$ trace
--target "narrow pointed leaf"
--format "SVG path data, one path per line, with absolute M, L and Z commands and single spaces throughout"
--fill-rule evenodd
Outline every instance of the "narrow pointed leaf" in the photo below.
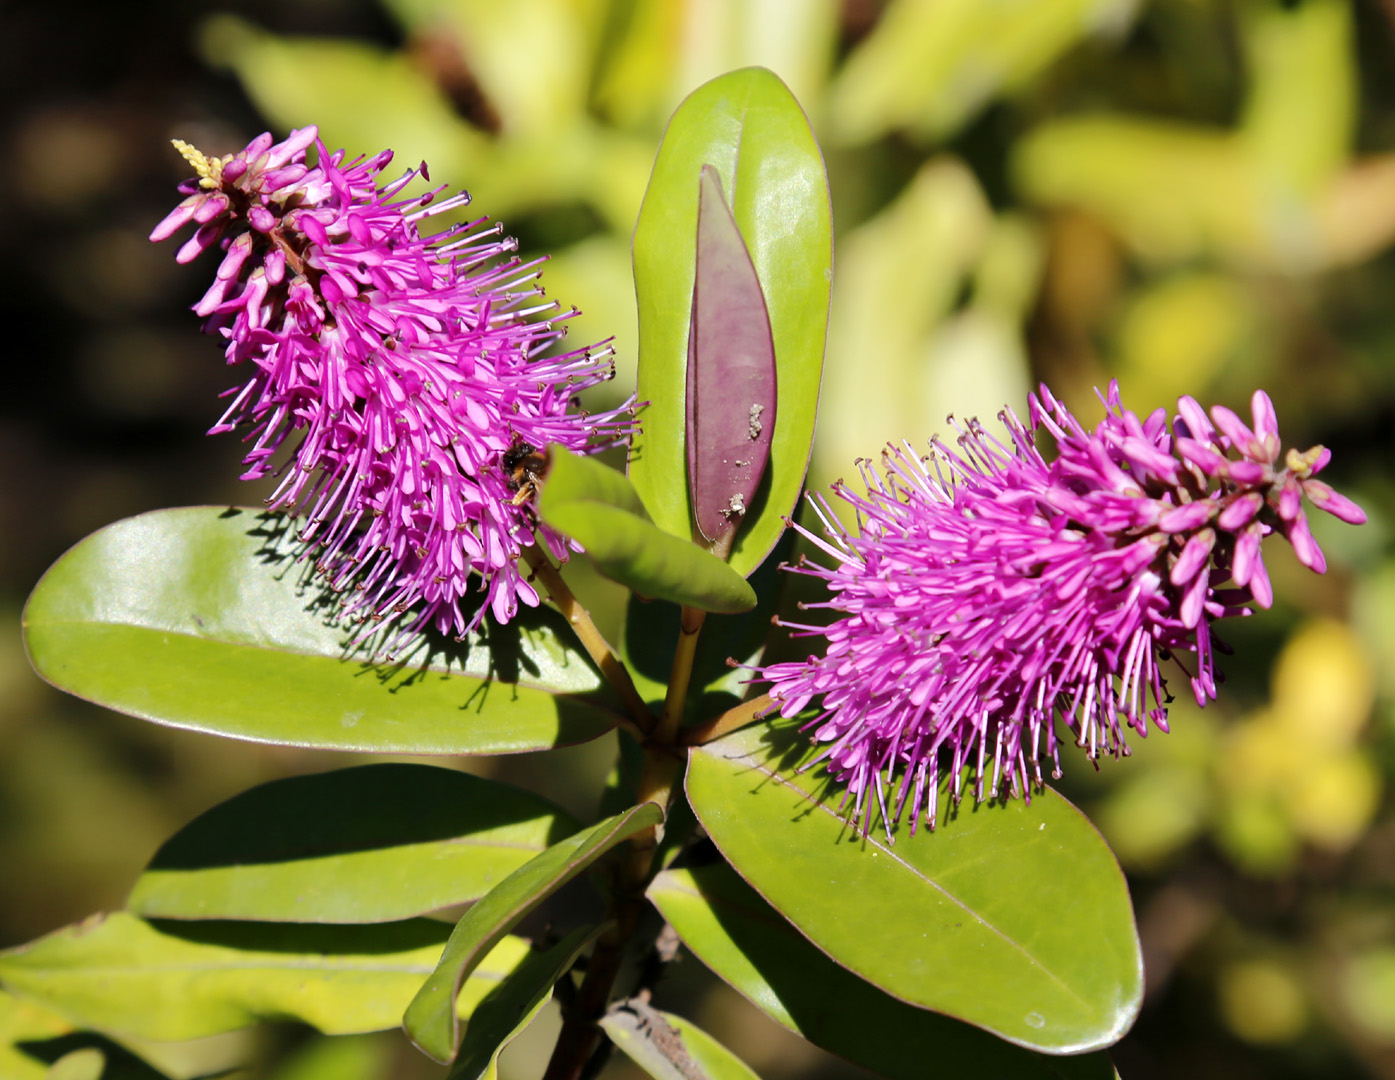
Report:
M 53 1009 L 83 1026 L 140 1039 L 187 1040 L 235 1030 L 265 1019 L 296 1019 L 329 1034 L 351 1034 L 395 1027 L 408 1001 L 434 967 L 449 927 L 427 919 L 360 927 L 241 923 L 151 923 L 124 912 L 97 916 L 0 955 L 0 980 L 13 992 Z M 467 1014 L 528 953 L 527 944 L 515 938 L 501 938 L 461 993 L 457 1007 Z
M 962 1022 L 911 1006 L 890 996 L 830 960 L 775 911 L 725 863 L 684 870 L 667 870 L 656 877 L 647 894 L 696 957 L 766 1014 L 820 1047 L 892 1080 L 922 1080 L 931 1061 L 936 1075 L 980 1077 L 984 1080 L 1110 1080 L 1114 1073 L 1105 1052 L 1062 1058 L 1032 1053 Z
M 830 791 L 821 767 L 799 771 L 814 756 L 808 738 L 787 722 L 746 728 L 691 753 L 686 790 L 699 820 L 723 854 L 772 906 L 833 960 L 896 998 L 967 1021 L 1020 1045 L 1049 1053 L 1077 1053 L 1110 1045 L 1124 1035 L 1138 1012 L 1142 990 L 1141 956 L 1126 883 L 1107 845 L 1084 816 L 1048 788 L 1025 803 L 962 805 L 956 811 L 943 791 L 939 829 L 911 835 L 903 828 L 893 846 L 878 832 L 863 838 L 838 809 L 841 791 Z
M 632 1001 L 612 1009 L 601 1022 L 601 1026 L 613 1043 L 655 1080 L 759 1080 L 758 1076 L 732 1052 L 690 1021 L 678 1016 L 655 1009 L 642 1002 Z
M 581 927 L 548 950 L 532 953 L 481 1002 L 471 1015 L 456 1060 L 446 1080 L 497 1080 L 499 1054 L 529 1025 L 552 996 L 554 986 L 570 969 L 583 950 L 605 927 Z
M 410 1003 L 403 1017 L 403 1026 L 414 1043 L 433 1059 L 444 1063 L 454 1058 L 459 1041 L 459 1020 L 451 1006 L 459 986 L 504 935 L 539 904 L 618 844 L 662 820 L 662 812 L 656 804 L 646 803 L 603 821 L 553 846 L 526 863 L 470 908 L 456 925 L 435 970 Z
M 247 791 L 204 813 L 163 844 L 137 882 L 127 903 L 128 910 L 149 917 L 192 919 L 246 919 L 288 922 L 361 923 L 393 921 L 479 898 L 533 856 L 577 829 L 570 816 L 537 795 L 453 770 L 418 764 L 374 764 L 322 774 L 279 779 Z
M 750 68 L 726 74 L 698 88 L 676 111 L 664 136 L 636 226 L 633 248 L 639 319 L 638 399 L 649 403 L 641 414 L 642 432 L 633 440 L 628 472 L 658 526 L 676 537 L 692 535 L 685 443 L 687 369 L 695 271 L 698 202 L 693 196 L 704 165 L 715 169 L 751 258 L 768 310 L 776 358 L 779 410 L 773 429 L 769 469 L 737 533 L 729 563 L 743 575 L 755 569 L 784 531 L 783 519 L 798 502 L 812 443 L 828 313 L 832 264 L 831 214 L 823 159 L 803 111 L 783 83 L 767 69 Z
M 668 534 L 640 515 L 615 504 L 616 491 L 596 491 L 560 447 L 553 450 L 553 465 L 538 505 L 543 521 L 580 543 L 601 572 L 642 595 L 715 612 L 739 612 L 753 607 L 757 598 L 745 578 L 720 559 L 688 540 Z M 561 482 L 554 486 L 553 477 L 562 469 Z M 588 490 L 600 497 L 587 497 Z
M 688 343 L 686 447 L 692 512 L 701 537 L 713 542 L 737 527 L 750 506 L 767 464 L 777 415 L 775 354 L 769 319 L 760 283 L 739 229 L 725 201 L 717 169 L 705 164 L 700 171 L 695 276 Z
M 324 589 L 310 577 L 309 564 L 295 561 L 295 540 L 284 518 L 251 511 L 203 507 L 157 511 L 116 523 L 83 540 L 50 568 L 29 599 L 23 618 L 28 655 L 41 676 L 72 694 L 157 723 L 267 743 L 380 753 L 485 754 L 521 752 L 589 740 L 607 731 L 618 719 L 620 709 L 561 617 L 548 609 L 528 611 L 503 628 L 493 624 L 461 645 L 427 636 L 394 662 L 374 659 L 352 644 L 356 631 L 330 621 Z

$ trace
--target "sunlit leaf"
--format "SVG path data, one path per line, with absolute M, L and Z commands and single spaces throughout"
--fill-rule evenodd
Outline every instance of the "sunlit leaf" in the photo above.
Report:
M 353 647 L 354 632 L 331 621 L 333 600 L 295 557 L 296 546 L 284 519 L 260 513 L 204 507 L 157 511 L 116 523 L 90 536 L 64 555 L 40 581 L 23 612 L 27 648 L 38 673 L 62 689 L 99 704 L 162 724 L 261 742 L 380 753 L 493 754 L 545 748 L 593 739 L 615 724 L 618 706 L 561 617 L 548 609 L 528 610 L 504 628 L 494 624 L 459 646 L 432 635 L 421 639 L 394 662 L 365 659 L 366 647 Z
M 243 793 L 201 815 L 163 845 L 135 885 L 126 907 L 143 916 L 190 919 L 248 919 L 294 922 L 360 923 L 396 920 L 479 898 L 536 854 L 575 830 L 571 817 L 542 798 L 506 785 L 448 769 L 412 764 L 375 764 L 328 773 L 275 780 Z
M 87 1047 L 71 1051 L 55 1061 L 46 1074 L 45 1080 L 101 1080 L 106 1068 L 106 1059 L 101 1050 L 93 1047 Z
M 834 963 L 782 918 L 727 865 L 719 863 L 687 870 L 666 870 L 654 880 L 647 894 L 696 957 L 772 1018 L 821 1047 L 892 1080 L 923 1080 L 928 1060 L 947 1073 L 1007 1080 L 1108 1080 L 1114 1073 L 1104 1052 L 1062 1058 L 1031 1053 L 966 1024 L 901 1002 Z
M 650 522 L 631 485 L 619 474 L 553 447 L 551 469 L 539 503 L 539 513 L 545 522 L 580 543 L 601 572 L 644 596 L 717 612 L 745 611 L 754 606 L 757 597 L 743 576 L 722 560 L 688 540 L 671 535 Z M 599 478 L 608 472 L 614 476 L 610 481 Z M 634 506 L 626 505 L 633 495 Z
M 529 1025 L 552 996 L 553 987 L 569 970 L 581 952 L 602 931 L 602 927 L 581 927 L 545 951 L 534 951 L 480 1003 L 471 1016 L 456 1060 L 446 1080 L 497 1080 L 499 1054 Z
M 782 915 L 832 959 L 886 992 L 910 1004 L 966 1020 L 1016 1044 L 1050 1053 L 1077 1053 L 1110 1045 L 1121 1037 L 1137 1015 L 1142 993 L 1142 963 L 1127 887 L 1110 850 L 1086 818 L 1048 788 L 1034 795 L 1030 807 L 1020 801 L 953 806 L 948 791 L 940 792 L 939 828 L 912 836 L 903 827 L 894 845 L 876 832 L 865 837 L 846 820 L 821 768 L 799 771 L 813 755 L 806 737 L 788 722 L 749 727 L 691 752 L 687 780 L 688 797 L 703 827 L 729 861 Z M 1079 927 L 1089 923 L 1088 947 L 1082 946 Z
M 446 1063 L 455 1056 L 459 1042 L 459 1026 L 457 1012 L 450 1007 L 460 985 L 505 934 L 539 904 L 618 844 L 663 820 L 660 807 L 647 802 L 561 841 L 529 861 L 471 907 L 456 925 L 433 973 L 415 996 L 403 1016 L 403 1026 L 414 1043 L 435 1060 Z
M 0 989 L 0 1075 L 15 1080 L 43 1080 L 51 1062 L 33 1053 L 36 1044 L 58 1039 L 73 1031 L 71 1023 L 58 1014 L 35 1003 L 24 1000 Z
M 158 1040 L 187 1040 L 235 1030 L 265 1019 L 296 1019 L 330 1035 L 364 1032 L 395 1027 L 408 1001 L 433 969 L 450 929 L 442 923 L 424 919 L 362 927 L 222 922 L 148 922 L 125 912 L 95 917 L 0 955 L 0 979 L 8 988 L 86 1026 L 131 1037 Z M 457 1006 L 465 1014 L 527 955 L 527 943 L 502 936 L 461 993 Z
M 639 400 L 648 402 L 630 456 L 629 473 L 659 528 L 685 538 L 691 535 L 684 428 L 689 327 L 696 260 L 697 184 L 703 165 L 714 166 L 752 259 L 770 317 L 777 365 L 779 412 L 774 428 L 768 482 L 760 488 L 738 532 L 730 562 L 743 575 L 755 569 L 784 531 L 783 517 L 792 511 L 801 490 L 812 439 L 822 363 L 831 277 L 831 218 L 823 160 L 801 108 L 777 77 L 765 69 L 751 68 L 721 76 L 691 94 L 672 118 L 659 152 L 634 237 L 635 276 L 640 318 Z

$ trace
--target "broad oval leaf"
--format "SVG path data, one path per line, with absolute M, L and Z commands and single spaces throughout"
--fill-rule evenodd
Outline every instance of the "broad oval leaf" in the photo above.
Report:
M 1072 1057 L 1045 1056 L 1016 1047 L 977 1028 L 896 1000 L 833 962 L 792 927 L 726 864 L 719 863 L 687 870 L 664 870 L 651 884 L 647 894 L 694 955 L 766 1014 L 820 1047 L 892 1080 L 922 1080 L 927 1074 L 927 1062 L 933 1062 L 935 1075 L 978 1077 L 982 1080 L 1110 1080 L 1115 1072 L 1103 1051 Z
M 261 742 L 364 752 L 430 754 L 498 754 L 549 748 L 593 739 L 613 726 L 622 711 L 558 614 L 547 609 L 528 611 L 505 627 L 494 625 L 460 645 L 426 635 L 394 662 L 370 660 L 352 646 L 353 633 L 328 619 L 324 589 L 309 578 L 309 564 L 295 561 L 296 544 L 285 519 L 255 511 L 203 507 L 157 511 L 115 523 L 80 542 L 47 571 L 26 604 L 23 620 L 28 653 L 38 673 L 59 688 L 96 703 L 162 724 Z
M 275 780 L 238 795 L 196 818 L 161 847 L 132 890 L 127 909 L 142 916 L 187 919 L 244 919 L 289 922 L 364 923 L 398 920 L 479 898 L 531 858 L 578 828 L 571 816 L 540 797 L 507 785 L 445 768 L 416 764 L 374 764 L 326 773 Z
M 663 138 L 635 230 L 633 248 L 639 319 L 638 398 L 649 403 L 641 416 L 642 430 L 632 441 L 628 472 L 659 528 L 686 539 L 692 528 L 686 481 L 685 402 L 689 328 L 696 259 L 697 181 L 704 164 L 715 168 L 753 262 L 769 314 L 776 358 L 779 410 L 773 430 L 768 479 L 758 491 L 737 534 L 729 563 L 743 575 L 755 569 L 785 530 L 783 520 L 798 502 L 812 443 L 827 324 L 832 267 L 831 211 L 823 159 L 803 111 L 783 83 L 768 69 L 748 68 L 721 76 L 694 91 L 676 111 Z
M 514 925 L 547 898 L 611 849 L 641 831 L 659 824 L 664 814 L 656 804 L 645 803 L 603 821 L 551 847 L 522 866 L 468 910 L 455 927 L 435 969 L 408 1006 L 402 1024 L 409 1037 L 425 1054 L 442 1063 L 454 1058 L 459 1042 L 459 1018 L 450 1005 L 463 981 Z
M 613 1007 L 600 1023 L 610 1040 L 655 1080 L 761 1080 L 758 1076 L 731 1051 L 687 1019 L 654 1008 L 636 999 Z
M 705 164 L 700 171 L 695 274 L 688 346 L 686 440 L 689 487 L 695 524 L 702 538 L 712 543 L 733 530 L 744 517 L 766 468 L 777 412 L 776 366 L 769 318 L 758 278 L 743 239 L 725 199 L 716 169 Z
M 361 927 L 225 922 L 148 922 L 125 912 L 94 917 L 0 955 L 0 979 L 10 990 L 51 1008 L 82 1025 L 135 1038 L 167 1041 L 194 1039 L 243 1028 L 264 1019 L 297 1019 L 327 1034 L 350 1034 L 395 1027 L 408 1001 L 434 967 L 450 928 L 426 919 Z M 456 1007 L 466 1014 L 529 953 L 525 941 L 501 937 L 459 996 Z
M 569 970 L 581 952 L 606 927 L 580 927 L 548 950 L 531 952 L 521 964 L 485 997 L 472 1013 L 458 1055 L 446 1080 L 497 1080 L 499 1055 L 532 1021 L 552 996 L 553 987 Z
M 937 831 L 901 836 L 894 846 L 878 833 L 863 838 L 839 810 L 820 768 L 798 771 L 815 753 L 793 725 L 784 723 L 748 727 L 691 753 L 686 790 L 699 820 L 723 854 L 769 903 L 832 959 L 896 998 L 967 1021 L 1020 1045 L 1049 1053 L 1077 1053 L 1110 1045 L 1121 1037 L 1136 1017 L 1142 994 L 1141 954 L 1126 883 L 1108 846 L 1084 816 L 1049 788 L 1024 802 L 953 806 L 943 791 Z
M 748 610 L 756 604 L 756 595 L 745 578 L 723 561 L 687 539 L 681 539 L 632 514 L 609 505 L 588 501 L 549 502 L 545 489 L 540 511 L 545 522 L 580 543 L 601 573 L 645 596 L 713 612 L 729 613 Z

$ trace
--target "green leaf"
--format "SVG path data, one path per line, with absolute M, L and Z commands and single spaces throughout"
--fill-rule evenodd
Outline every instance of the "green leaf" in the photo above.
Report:
M 45 1080 L 101 1080 L 106 1066 L 106 1059 L 102 1051 L 94 1047 L 86 1047 L 66 1053 L 54 1063 L 47 1072 Z
M 894 846 L 880 833 L 862 837 L 835 805 L 840 792 L 827 792 L 822 768 L 799 771 L 816 754 L 794 723 L 748 727 L 691 753 L 686 787 L 697 818 L 727 859 L 780 913 L 832 959 L 898 999 L 976 1024 L 1018 1045 L 1051 1053 L 1077 1053 L 1109 1045 L 1121 1038 L 1137 1014 L 1142 994 L 1142 961 L 1127 888 L 1113 854 L 1087 819 L 1049 788 L 1023 802 L 953 806 L 947 792 L 940 792 L 939 828 L 912 836 L 903 828 Z M 1088 947 L 1082 944 L 1081 926 L 1088 926 Z
M 729 659 L 745 664 L 755 663 L 761 655 L 788 575 L 779 570 L 779 564 L 790 558 L 796 534 L 788 529 L 782 540 L 748 580 L 758 599 L 755 607 L 739 614 L 711 615 L 704 622 L 693 663 L 689 692 L 689 719 L 707 719 L 737 704 L 747 692 L 748 669 L 731 667 Z M 626 607 L 621 643 L 622 656 L 642 696 L 649 702 L 663 702 L 680 631 L 681 609 L 668 601 L 646 601 L 632 595 Z
M 1001 93 L 1020 90 L 1082 38 L 1112 31 L 1122 36 L 1137 6 L 1130 0 L 1017 0 L 1010 18 L 979 0 L 942 0 L 936 3 L 896 0 L 888 5 L 871 33 L 862 40 L 847 59 L 829 94 L 829 124 L 839 142 L 868 143 L 901 127 L 922 139 L 946 140 Z
M 44 1080 L 51 1059 L 35 1053 L 36 1045 L 69 1036 L 73 1026 L 61 1016 L 43 1007 L 0 990 L 0 1075 L 10 1080 Z
M 481 1002 L 471 1016 L 457 1058 L 446 1080 L 497 1080 L 499 1055 L 533 1020 L 552 995 L 554 985 L 565 975 L 583 950 L 605 927 L 581 927 L 546 951 L 533 952 Z
M 403 1026 L 414 1043 L 435 1060 L 445 1063 L 453 1058 L 460 1040 L 457 1014 L 450 1006 L 462 981 L 506 933 L 538 905 L 616 845 L 663 820 L 660 807 L 647 802 L 601 822 L 553 846 L 526 863 L 470 908 L 456 925 L 435 970 L 410 1003 L 403 1018 Z
M 554 446 L 550 449 L 551 467 L 538 504 L 542 520 L 580 543 L 601 572 L 642 595 L 715 612 L 736 612 L 750 609 L 756 602 L 755 594 L 743 576 L 720 559 L 686 539 L 671 535 L 652 525 L 628 482 L 616 472 L 613 479 L 603 479 L 604 472 L 613 472 Z
M 631 1000 L 611 1009 L 600 1024 L 613 1043 L 655 1080 L 759 1080 L 758 1076 L 732 1052 L 690 1021 L 653 1008 L 637 1000 Z
M 353 634 L 329 620 L 325 590 L 309 578 L 309 563 L 295 562 L 296 544 L 284 518 L 251 511 L 204 507 L 158 511 L 115 523 L 83 540 L 50 568 L 29 599 L 24 614 L 26 644 L 38 673 L 61 689 L 111 708 L 171 726 L 268 743 L 379 753 L 488 754 L 527 751 L 586 741 L 606 732 L 618 718 L 618 706 L 560 616 L 548 608 L 526 612 L 503 628 L 493 624 L 461 645 L 424 635 L 394 662 L 368 662 L 352 644 Z
M 453 770 L 418 764 L 375 764 L 321 774 L 280 779 L 252 789 L 204 813 L 164 844 L 137 882 L 126 907 L 142 916 L 189 919 L 246 919 L 290 922 L 365 923 L 397 920 L 479 898 L 525 862 L 578 827 L 570 816 L 540 797 L 509 786 Z
M 221 922 L 151 922 L 120 912 L 94 917 L 0 955 L 0 979 L 8 989 L 63 1014 L 79 1024 L 140 1039 L 187 1040 L 235 1030 L 265 1019 L 296 1019 L 329 1034 L 351 1034 L 395 1027 L 408 1001 L 434 967 L 448 933 L 446 925 L 425 919 L 361 927 Z M 457 1006 L 465 1015 L 528 953 L 526 942 L 500 938 L 459 997 Z
M 799 497 L 811 447 L 824 348 L 832 268 L 831 212 L 823 160 L 804 114 L 784 84 L 767 69 L 749 68 L 721 76 L 692 93 L 675 113 L 664 136 L 636 226 L 633 247 L 639 318 L 638 400 L 648 402 L 630 452 L 629 474 L 659 528 L 686 539 L 691 533 L 684 436 L 689 323 L 696 262 L 697 183 L 703 165 L 715 167 L 753 261 L 769 313 L 777 363 L 779 413 L 774 428 L 768 479 L 757 493 L 738 532 L 730 563 L 743 576 L 756 568 L 784 531 L 783 517 L 791 512 Z
M 911 1006 L 886 994 L 836 964 L 803 937 L 727 865 L 720 863 L 688 870 L 668 870 L 655 877 L 647 894 L 696 957 L 769 1016 L 817 1045 L 892 1080 L 920 1080 L 927 1075 L 927 1062 L 934 1062 L 934 1075 L 975 1077 L 979 1080 L 1108 1080 L 1114 1073 L 1104 1052 L 1073 1057 L 1048 1057 L 1015 1047 L 970 1025 Z
M 645 521 L 651 520 L 637 490 L 625 475 L 590 456 L 576 454 L 557 444 L 547 447 L 548 463 L 543 495 L 540 501 L 542 508 L 555 507 L 567 502 L 595 503 L 616 508 Z

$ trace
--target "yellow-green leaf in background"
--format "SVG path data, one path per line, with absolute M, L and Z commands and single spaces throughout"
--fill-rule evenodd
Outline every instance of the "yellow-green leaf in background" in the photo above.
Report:
M 265 1019 L 296 1019 L 328 1034 L 358 1033 L 395 1027 L 412 996 L 432 970 L 450 930 L 446 924 L 423 919 L 361 927 L 229 922 L 150 922 L 122 912 L 97 916 L 0 954 L 0 981 L 14 993 L 58 1011 L 78 1024 L 121 1035 L 158 1040 L 187 1040 L 235 1030 Z M 525 941 L 506 937 L 488 954 L 456 1001 L 465 1015 L 529 952 Z

